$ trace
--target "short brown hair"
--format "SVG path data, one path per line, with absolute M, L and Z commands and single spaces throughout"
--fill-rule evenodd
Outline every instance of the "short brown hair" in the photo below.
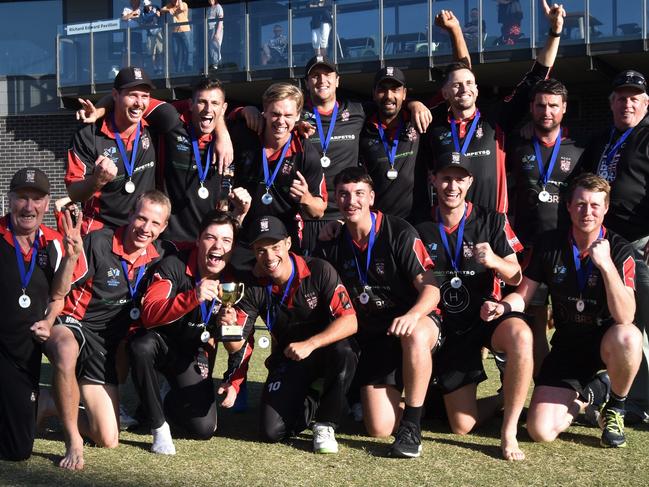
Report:
M 288 98 L 294 100 L 296 104 L 298 114 L 300 113 L 303 107 L 304 99 L 302 92 L 297 86 L 289 83 L 282 82 L 280 83 L 275 83 L 268 87 L 262 96 L 262 102 L 265 110 L 270 103 L 283 100 Z
M 358 183 L 366 183 L 373 191 L 374 187 L 373 180 L 364 167 L 358 166 L 353 166 L 345 169 L 337 174 L 334 179 L 334 191 L 339 184 Z
M 563 102 L 566 102 L 568 98 L 568 93 L 567 89 L 564 84 L 557 80 L 552 78 L 542 80 L 538 81 L 532 88 L 529 95 L 530 101 L 534 101 L 536 95 L 540 93 L 543 94 L 557 95 L 561 96 Z
M 581 188 L 593 192 L 604 192 L 606 196 L 604 197 L 607 205 L 609 204 L 611 187 L 607 181 L 601 177 L 592 173 L 582 173 L 571 181 L 566 191 L 566 200 L 569 205 L 572 201 L 573 195 L 577 188 Z
M 154 190 L 148 190 L 138 196 L 132 211 L 136 211 L 140 206 L 142 201 L 146 199 L 152 203 L 162 205 L 167 211 L 167 216 L 166 221 L 168 221 L 171 214 L 172 208 L 171 202 L 166 194 L 158 190 L 152 189 Z
M 199 226 L 199 237 L 210 225 L 231 225 L 233 232 L 233 237 L 236 238 L 240 228 L 240 224 L 234 215 L 230 212 L 217 209 L 209 211 L 202 219 Z
M 210 78 L 200 78 L 192 87 L 192 100 L 195 104 L 196 98 L 199 92 L 204 91 L 220 90 L 223 96 L 224 101 L 226 96 L 223 84 L 218 79 Z

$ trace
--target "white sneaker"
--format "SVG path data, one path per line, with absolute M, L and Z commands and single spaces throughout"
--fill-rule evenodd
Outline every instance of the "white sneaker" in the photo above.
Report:
M 139 425 L 139 421 L 128 414 L 124 406 L 121 403 L 119 407 L 120 430 L 124 431 Z
M 329 454 L 338 453 L 338 444 L 334 435 L 334 428 L 324 423 L 315 423 L 312 428 L 313 434 L 313 447 L 314 453 L 325 454 Z

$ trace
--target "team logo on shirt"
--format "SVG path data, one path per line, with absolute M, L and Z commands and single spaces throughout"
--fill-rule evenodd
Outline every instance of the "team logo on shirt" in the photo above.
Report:
M 342 111 L 340 115 L 341 121 L 348 121 L 350 117 L 350 114 L 348 110 L 346 109 Z
M 443 145 L 447 145 L 451 144 L 452 140 L 451 139 L 451 132 L 449 131 L 447 132 L 443 132 L 440 136 L 439 134 L 439 139 L 442 144 Z
M 120 269 L 116 268 L 109 268 L 107 275 L 108 279 L 107 280 L 107 285 L 111 287 L 115 287 L 119 286 L 121 282 L 119 278 L 119 277 L 121 273 Z
M 375 264 L 375 269 L 378 275 L 379 275 L 383 276 L 385 273 L 385 263 L 382 261 L 377 261 Z
M 472 258 L 474 255 L 474 246 L 473 242 L 463 242 L 463 257 L 466 258 Z
M 110 147 L 103 150 L 103 156 L 107 157 L 113 161 L 113 163 L 117 164 L 118 160 L 117 153 L 117 148 L 115 147 Z
M 141 137 L 141 141 L 142 147 L 145 151 L 146 150 L 148 149 L 150 145 L 150 141 L 149 137 L 146 134 Z
M 281 172 L 283 175 L 287 175 L 291 174 L 292 170 L 293 170 L 294 164 L 293 162 L 289 160 L 285 160 L 282 167 Z
M 409 141 L 413 141 L 417 140 L 418 136 L 417 132 L 413 125 L 411 124 L 410 123 L 406 132 L 406 136 Z
M 528 171 L 532 170 L 535 166 L 536 159 L 535 155 L 531 154 L 530 154 L 523 156 L 521 160 L 523 170 Z
M 316 308 L 318 304 L 318 298 L 316 293 L 312 292 L 305 294 L 305 298 L 308 306 L 312 310 Z
M 564 157 L 562 156 L 560 160 L 560 170 L 563 172 L 567 172 L 570 170 L 571 164 L 572 162 L 570 157 Z
M 44 268 L 48 266 L 49 262 L 49 257 L 45 249 L 40 249 L 37 255 L 37 264 L 40 268 Z
M 567 274 L 567 269 L 565 266 L 555 265 L 553 269 L 553 279 L 555 283 L 561 283 L 566 280 Z
M 598 279 L 598 274 L 594 273 L 591 273 L 588 278 L 587 283 L 588 287 L 593 287 L 597 286 L 599 278 Z
M 480 123 L 475 132 L 475 138 L 477 139 L 481 139 L 484 135 L 483 129 L 481 124 Z

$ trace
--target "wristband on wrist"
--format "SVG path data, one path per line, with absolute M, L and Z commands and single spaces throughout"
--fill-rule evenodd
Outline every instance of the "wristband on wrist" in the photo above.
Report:
M 553 32 L 551 28 L 550 28 L 548 32 L 548 34 L 550 37 L 554 37 L 557 38 L 561 37 L 562 33 L 561 32 L 557 33 Z

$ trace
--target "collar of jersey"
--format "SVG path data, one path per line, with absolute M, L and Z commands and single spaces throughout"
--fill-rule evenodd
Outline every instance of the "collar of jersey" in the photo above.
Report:
M 381 224 L 383 219 L 383 213 L 378 210 L 374 212 L 376 216 L 376 234 L 380 231 Z M 368 246 L 369 241 L 362 245 L 357 242 L 352 238 L 351 240 L 354 246 L 361 252 L 365 252 Z M 342 232 L 341 235 L 345 235 Z M 346 229 L 343 231 L 347 231 Z
M 38 230 L 39 246 L 43 249 L 47 244 L 48 240 L 54 240 L 58 234 L 52 230 L 41 224 Z M 5 217 L 0 218 L 0 231 L 2 234 L 5 241 L 14 248 L 14 244 L 12 235 L 8 228 L 7 222 L 10 217 L 8 213 Z M 27 253 L 21 248 L 22 253 L 26 260 L 30 260 L 33 247 L 31 247 Z
M 214 131 L 210 132 L 212 133 L 206 134 L 201 134 L 198 138 L 199 149 L 202 149 L 208 145 L 213 139 Z M 187 130 L 188 134 L 189 134 L 188 128 L 192 121 L 192 117 L 191 110 L 187 109 L 179 116 L 184 125 Z M 194 129 L 197 134 L 196 128 Z
M 574 242 L 573 231 L 572 226 L 569 231 L 568 238 L 569 245 L 572 246 Z M 606 238 L 607 234 L 607 230 L 603 224 L 601 225 L 602 233 L 602 238 Z M 585 257 L 585 252 L 583 252 L 579 254 L 579 258 L 582 259 Z
M 127 226 L 122 226 L 115 230 L 112 241 L 112 252 L 119 257 L 127 261 L 133 267 L 139 267 L 147 264 L 159 256 L 159 254 L 154 244 L 155 243 L 150 243 L 141 254 L 140 253 L 133 263 L 127 259 L 127 255 L 123 246 L 123 240 L 124 232 Z
M 297 153 L 302 152 L 302 148 L 301 144 L 299 140 L 299 134 L 293 129 L 290 145 L 287 151 L 285 156 L 285 160 L 290 157 Z M 268 162 L 274 162 L 280 158 L 283 148 L 283 146 L 276 150 L 271 156 L 267 157 Z M 263 143 L 263 133 L 258 135 L 260 143 L 262 150 L 265 150 Z
M 410 122 L 411 118 L 411 114 L 407 109 L 402 106 L 402 108 L 399 113 L 398 118 L 395 118 L 395 122 L 399 118 L 402 120 L 404 127 Z M 379 118 L 378 112 L 373 114 L 369 117 L 368 122 L 372 127 L 378 131 Z M 391 139 L 392 139 L 394 134 L 398 127 L 398 124 L 395 124 L 388 132 Z M 385 124 L 381 123 L 382 126 L 385 130 L 386 128 Z
M 304 108 L 309 111 L 313 113 L 314 106 L 312 100 L 309 98 L 306 103 Z M 319 111 L 320 116 L 331 116 L 333 112 L 333 107 L 331 110 L 324 112 Z M 337 98 L 336 101 L 338 103 L 339 107 L 339 114 L 342 106 L 342 102 L 340 102 Z
M 115 140 L 115 133 L 111 129 L 109 125 L 109 118 L 108 113 L 102 120 L 101 127 L 100 129 L 102 133 L 109 138 Z M 135 136 L 136 131 L 134 130 L 129 137 L 127 141 L 127 151 L 132 146 L 133 140 Z M 141 127 L 143 128 L 148 126 L 148 124 L 143 116 L 141 119 Z M 139 135 L 142 136 L 142 133 Z
M 466 201 L 467 207 L 466 218 L 467 222 L 472 213 L 473 205 L 470 201 Z M 455 232 L 459 226 L 459 222 L 458 224 L 454 226 L 449 228 L 444 226 L 444 228 L 447 234 L 451 234 Z M 432 217 L 433 221 L 437 222 L 437 207 L 432 207 L 431 212 Z
M 294 260 L 296 268 L 296 277 L 293 282 L 287 298 L 287 304 L 291 302 L 297 288 L 302 280 L 311 275 L 311 273 L 304 258 L 290 251 L 290 255 Z M 283 290 L 277 285 L 272 283 L 272 294 L 280 294 Z M 265 286 L 271 283 L 271 279 L 264 277 L 259 279 L 260 283 Z

